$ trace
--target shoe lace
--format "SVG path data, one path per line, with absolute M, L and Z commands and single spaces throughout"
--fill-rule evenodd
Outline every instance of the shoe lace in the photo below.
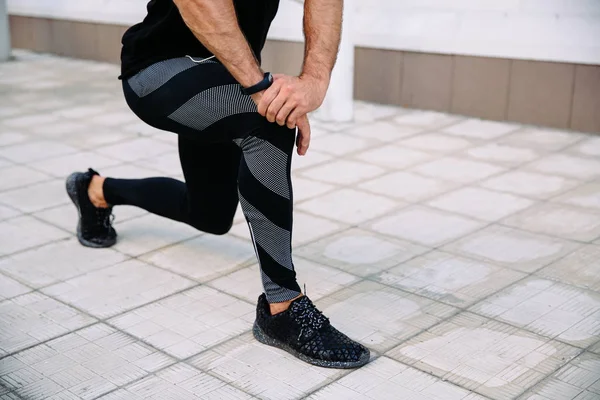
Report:
M 112 212 L 112 207 L 107 208 L 96 208 L 96 222 L 98 227 L 103 227 L 110 231 L 113 222 L 115 218 Z
M 329 323 L 329 319 L 323 315 L 305 295 L 302 298 L 292 303 L 290 308 L 295 320 L 301 328 L 298 338 L 298 341 L 310 339 L 315 333 L 321 329 L 327 324 Z

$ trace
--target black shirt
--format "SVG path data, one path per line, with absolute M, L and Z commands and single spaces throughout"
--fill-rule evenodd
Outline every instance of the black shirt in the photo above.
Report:
M 133 26 L 126 31 L 122 39 L 121 64 L 121 78 L 126 78 L 133 75 L 148 66 L 156 62 L 171 58 L 182 57 L 188 55 L 198 59 L 211 56 L 211 52 L 202 45 L 185 24 L 177 8 L 172 0 L 150 0 L 147 6 L 147 15 L 142 22 Z M 233 0 L 240 27 L 256 56 L 260 61 L 260 53 L 264 45 L 269 27 L 277 12 L 279 0 Z

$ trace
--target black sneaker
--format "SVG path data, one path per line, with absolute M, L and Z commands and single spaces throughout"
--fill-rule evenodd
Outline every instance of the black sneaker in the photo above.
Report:
M 100 175 L 91 168 L 86 172 L 76 172 L 71 174 L 66 181 L 66 189 L 69 196 L 78 210 L 79 218 L 77 229 L 77 236 L 81 244 L 88 247 L 99 248 L 110 247 L 116 243 L 117 234 L 112 225 L 112 207 L 106 208 L 98 208 L 93 205 L 88 196 L 88 187 L 94 175 Z
M 283 349 L 301 360 L 317 366 L 333 368 L 356 368 L 364 365 L 370 360 L 370 352 L 367 348 L 351 339 L 334 328 L 329 321 L 314 305 L 305 295 L 293 301 L 287 310 L 272 316 L 264 293 L 258 299 L 256 320 L 253 329 L 254 337 L 262 343 Z

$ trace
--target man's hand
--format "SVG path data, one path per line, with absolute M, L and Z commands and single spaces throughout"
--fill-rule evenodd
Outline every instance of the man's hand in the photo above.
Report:
M 282 126 L 286 125 L 291 129 L 299 125 L 301 118 L 308 113 L 317 109 L 323 102 L 328 86 L 328 81 L 321 80 L 306 75 L 302 75 L 298 77 L 276 74 L 272 85 L 263 94 L 258 105 L 258 112 L 262 115 L 266 117 L 268 121 L 277 123 Z
M 292 129 L 296 127 L 298 128 L 298 133 L 296 139 L 297 153 L 302 156 L 306 155 L 308 149 L 310 144 L 311 134 L 311 130 L 309 121 L 308 116 L 305 114 L 297 120 L 297 124 L 289 128 Z M 265 94 L 265 90 L 251 95 L 252 100 L 258 105 L 260 104 Z

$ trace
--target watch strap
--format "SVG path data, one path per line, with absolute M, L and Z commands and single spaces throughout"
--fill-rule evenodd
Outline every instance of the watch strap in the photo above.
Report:
M 273 79 L 272 75 L 270 72 L 266 72 L 263 79 L 258 83 L 250 87 L 246 88 L 241 87 L 242 93 L 249 96 L 264 90 L 268 88 L 272 85 Z

